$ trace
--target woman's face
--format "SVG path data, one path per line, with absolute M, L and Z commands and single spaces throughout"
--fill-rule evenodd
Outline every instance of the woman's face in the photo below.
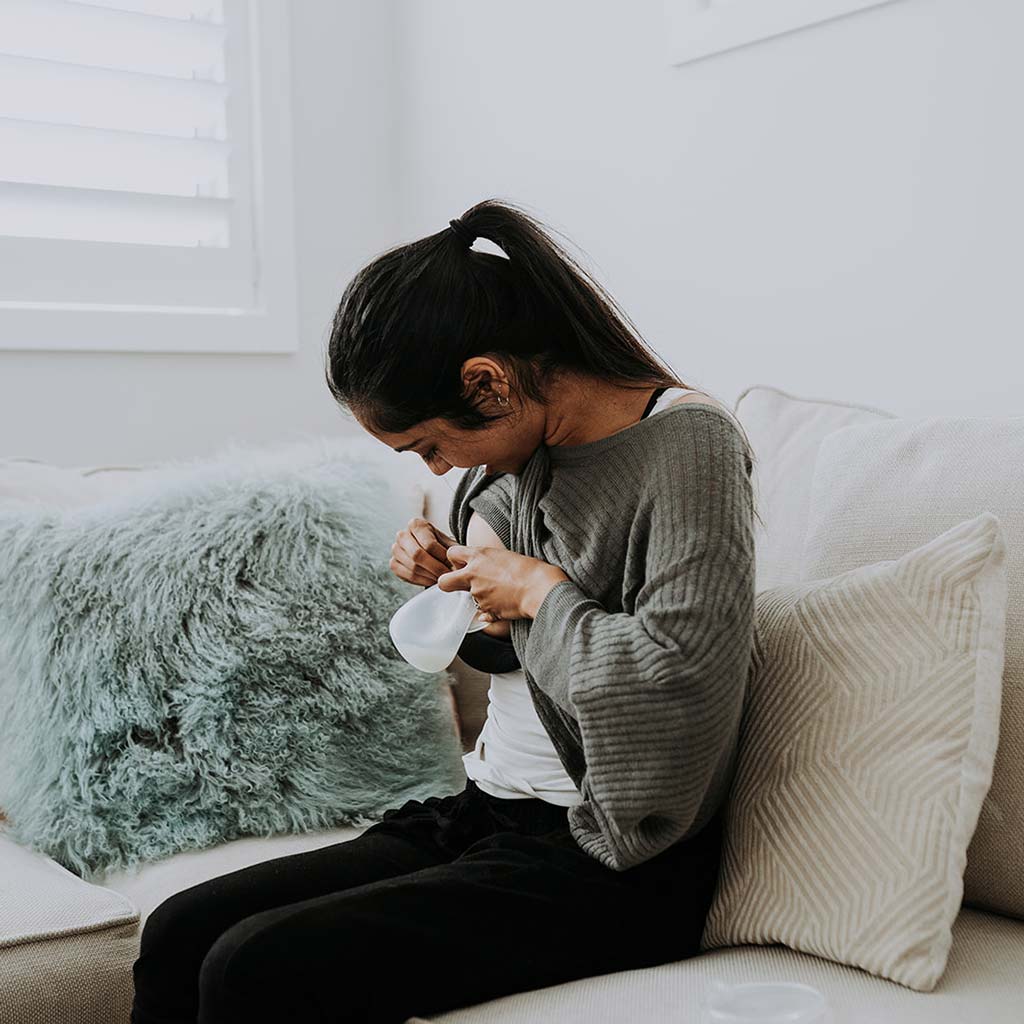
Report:
M 508 425 L 507 421 L 498 421 L 480 430 L 473 431 L 463 430 L 440 418 L 423 421 L 403 433 L 375 432 L 365 428 L 374 436 L 397 451 L 410 450 L 417 452 L 435 475 L 442 475 L 453 467 L 467 468 L 482 465 L 487 473 L 503 472 L 518 473 L 538 446 L 540 433 L 534 441 L 532 433 L 521 424 L 515 427 Z
M 377 432 L 356 417 L 366 431 L 396 451 L 409 450 L 416 452 L 436 475 L 442 475 L 453 467 L 467 468 L 483 465 L 486 473 L 505 472 L 518 474 L 542 441 L 544 434 L 544 409 L 536 403 L 518 400 L 499 367 L 485 357 L 476 357 L 464 366 L 470 387 L 476 389 L 478 408 L 488 413 L 499 412 L 506 415 L 480 430 L 464 430 L 441 418 L 426 420 L 401 433 Z M 508 399 L 509 404 L 498 403 L 498 396 Z M 482 377 L 476 372 L 485 370 Z

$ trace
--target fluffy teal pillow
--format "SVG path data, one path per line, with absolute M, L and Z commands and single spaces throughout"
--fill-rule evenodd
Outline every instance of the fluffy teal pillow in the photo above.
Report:
M 388 636 L 388 619 L 418 588 L 396 579 L 387 567 L 395 531 L 407 521 L 397 487 L 379 463 L 346 443 L 315 439 L 264 450 L 230 449 L 207 461 L 169 465 L 121 496 L 72 510 L 28 501 L 0 504 L 0 800 L 13 838 L 48 855 L 89 881 L 111 870 L 240 837 L 368 824 L 407 799 L 459 791 L 465 783 L 460 744 L 442 691 L 446 674 L 423 674 L 402 660 Z

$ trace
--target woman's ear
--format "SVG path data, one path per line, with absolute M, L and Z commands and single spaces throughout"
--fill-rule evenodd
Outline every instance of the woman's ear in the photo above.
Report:
M 472 404 L 487 401 L 501 405 L 499 399 L 506 398 L 510 390 L 510 383 L 501 366 L 493 359 L 483 356 L 475 356 L 465 361 L 462 367 L 463 395 Z

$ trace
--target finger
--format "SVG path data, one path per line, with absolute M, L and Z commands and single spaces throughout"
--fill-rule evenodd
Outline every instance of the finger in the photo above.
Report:
M 446 591 L 465 590 L 469 591 L 471 587 L 469 576 L 470 575 L 463 570 L 445 572 L 438 577 L 437 582 L 439 589 Z
M 466 564 L 473 550 L 470 546 L 454 544 L 447 549 L 446 555 L 449 562 L 454 565 L 462 566 Z
M 418 566 L 410 560 L 403 557 L 392 557 L 389 563 L 389 568 L 406 581 L 423 586 L 431 586 L 435 584 L 437 579 L 437 574 L 426 571 Z
M 428 522 L 420 520 L 414 520 L 409 529 L 423 551 L 440 565 L 447 567 L 446 551 L 448 547 L 440 541 L 432 525 Z
M 442 545 L 445 549 L 458 543 L 455 537 L 450 536 L 433 524 L 430 524 L 435 534 L 439 539 Z
M 439 560 L 423 549 L 416 537 L 408 530 L 402 530 L 396 536 L 396 541 L 392 548 L 392 555 L 404 561 L 435 579 L 441 573 L 449 571 L 450 567 L 447 562 Z

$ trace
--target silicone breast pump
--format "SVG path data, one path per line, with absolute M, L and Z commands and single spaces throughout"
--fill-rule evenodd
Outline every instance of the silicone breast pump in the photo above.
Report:
M 443 670 L 452 662 L 466 634 L 485 628 L 488 624 L 477 617 L 480 610 L 470 592 L 465 590 L 445 591 L 433 584 L 412 597 L 395 612 L 389 623 L 389 633 L 398 651 L 407 662 L 424 672 L 437 672 Z

